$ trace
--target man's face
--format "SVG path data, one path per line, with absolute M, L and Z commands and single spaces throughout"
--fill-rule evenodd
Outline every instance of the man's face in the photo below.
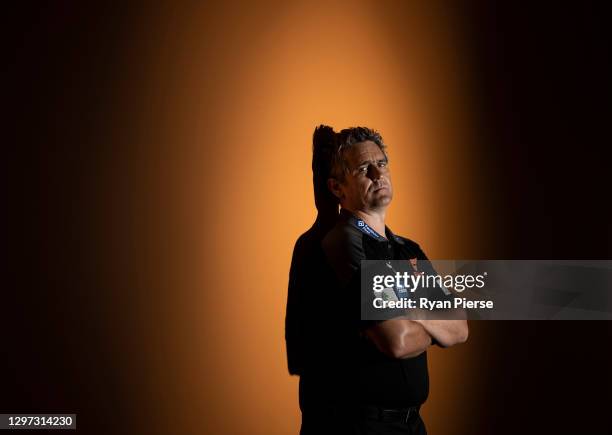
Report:
M 392 197 L 392 187 L 387 158 L 377 144 L 371 141 L 365 141 L 356 144 L 344 152 L 343 156 L 348 169 L 344 174 L 343 181 L 332 181 L 330 188 L 340 198 L 341 206 L 349 210 L 378 210 L 386 208 L 390 204 Z

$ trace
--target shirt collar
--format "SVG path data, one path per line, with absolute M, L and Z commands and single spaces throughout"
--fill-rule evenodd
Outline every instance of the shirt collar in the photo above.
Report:
M 363 233 L 376 240 L 381 242 L 392 241 L 401 243 L 400 239 L 394 235 L 388 226 L 385 226 L 385 233 L 386 239 L 370 227 L 361 219 L 355 216 L 351 211 L 341 208 L 340 212 L 340 216 L 347 221 L 352 225 Z

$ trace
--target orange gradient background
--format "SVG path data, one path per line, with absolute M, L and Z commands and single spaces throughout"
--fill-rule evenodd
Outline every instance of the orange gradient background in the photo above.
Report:
M 118 332 L 116 343 L 125 391 L 134 407 L 126 413 L 148 419 L 160 433 L 271 434 L 298 433 L 300 420 L 297 398 L 297 378 L 288 376 L 285 357 L 284 324 L 287 282 L 293 243 L 315 218 L 310 165 L 313 127 L 323 122 L 339 129 L 360 124 L 380 130 L 389 148 L 395 193 L 388 224 L 398 233 L 419 241 L 431 258 L 475 258 L 486 248 L 476 232 L 483 231 L 482 194 L 472 156 L 469 95 L 461 53 L 463 44 L 456 24 L 444 8 L 428 3 L 408 8 L 400 2 L 312 3 L 308 2 L 241 4 L 228 3 L 179 9 L 170 4 L 139 18 L 125 47 L 125 68 L 113 104 L 119 114 L 113 122 L 113 140 L 125 140 L 127 155 L 110 157 L 108 171 L 114 187 L 100 222 L 114 228 L 102 244 L 114 258 L 110 264 L 113 287 L 124 288 L 126 330 Z M 466 409 L 465 395 L 474 397 L 477 383 L 464 372 L 477 373 L 477 362 L 470 357 L 470 344 L 449 350 L 431 350 L 431 393 L 423 414 L 431 433 L 460 433 Z M 477 330 L 472 333 L 472 343 L 481 339 Z
M 512 2 L 388 1 L 164 2 L 99 4 L 67 1 L 17 5 L 7 20 L 10 49 L 6 57 L 9 112 L 16 117 L 17 140 L 7 139 L 1 175 L 8 176 L 8 238 L 8 280 L 3 282 L 2 342 L 0 412 L 76 412 L 78 433 L 265 435 L 299 433 L 298 379 L 287 374 L 284 327 L 289 267 L 294 242 L 315 220 L 311 167 L 311 139 L 314 128 L 322 122 L 338 129 L 362 124 L 380 131 L 388 145 L 395 195 L 387 221 L 395 232 L 419 242 L 431 259 L 610 259 L 610 220 L 605 211 L 607 162 L 598 148 L 610 143 L 610 79 L 608 22 L 594 3 L 521 6 Z M 612 388 L 611 355 L 604 346 L 612 340 L 611 322 L 470 322 L 470 341 L 451 349 L 430 349 L 431 390 L 422 412 L 430 434 L 518 433 L 595 433 L 607 425 L 607 403 L 594 393 Z

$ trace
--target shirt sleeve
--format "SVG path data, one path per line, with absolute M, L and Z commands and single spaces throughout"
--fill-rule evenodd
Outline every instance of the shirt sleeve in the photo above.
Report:
M 431 301 L 441 301 L 452 300 L 452 296 L 443 285 L 438 285 L 437 281 L 435 281 L 436 285 L 429 286 L 419 289 L 421 295 Z M 426 276 L 437 276 L 438 274 L 433 265 L 419 245 L 412 241 L 413 245 L 412 250 L 416 252 L 418 268 L 418 270 Z
M 447 294 L 443 288 L 443 287 L 437 285 L 429 288 L 422 289 L 426 298 L 430 301 L 439 301 L 452 300 L 453 299 L 452 294 Z M 426 275 L 439 275 L 433 266 L 433 265 L 419 245 L 415 243 L 417 255 L 418 263 L 420 263 L 420 268 L 424 273 Z M 440 345 L 434 337 L 431 337 L 432 345 Z

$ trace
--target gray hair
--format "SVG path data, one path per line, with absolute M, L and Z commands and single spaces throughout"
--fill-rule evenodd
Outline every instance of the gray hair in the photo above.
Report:
M 340 181 L 344 179 L 345 174 L 348 169 L 344 157 L 344 152 L 349 149 L 355 144 L 366 141 L 371 141 L 377 144 L 387 159 L 386 146 L 380 133 L 375 130 L 365 127 L 353 127 L 342 130 L 336 134 L 335 149 L 331 156 L 331 175 Z

